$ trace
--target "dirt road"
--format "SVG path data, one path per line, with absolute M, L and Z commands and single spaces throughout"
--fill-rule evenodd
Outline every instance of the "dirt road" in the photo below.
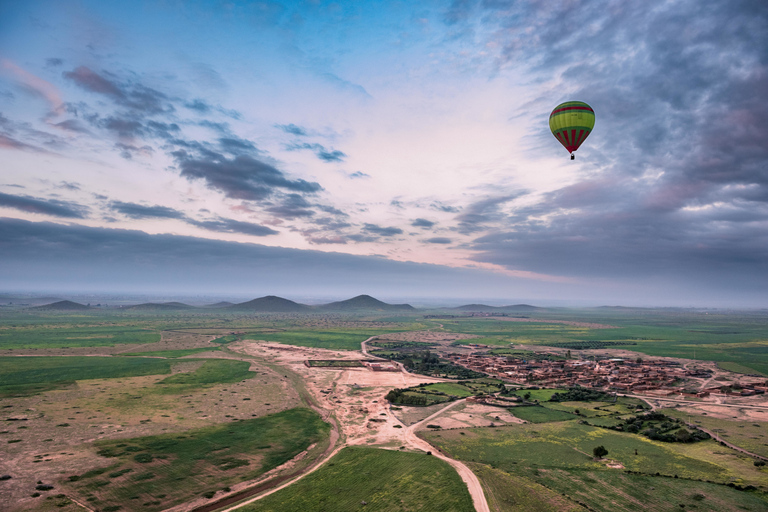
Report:
M 421 421 L 404 429 L 405 439 L 404 439 L 408 446 L 431 453 L 435 456 L 449 463 L 457 472 L 467 486 L 473 501 L 476 512 L 490 512 L 489 506 L 478 478 L 466 465 L 443 454 L 437 449 L 417 436 L 415 432 L 422 425 L 443 413 L 447 410 L 463 402 L 465 400 L 459 400 L 451 403 L 447 406 Z

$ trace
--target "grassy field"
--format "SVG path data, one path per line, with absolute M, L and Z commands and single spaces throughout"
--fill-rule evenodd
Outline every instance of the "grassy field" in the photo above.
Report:
M 481 464 L 546 487 L 594 510 L 637 510 L 646 495 L 650 510 L 668 510 L 680 503 L 691 507 L 701 501 L 697 507 L 706 510 L 732 510 L 742 505 L 748 510 L 768 510 L 768 475 L 752 465 L 752 460 L 711 440 L 688 444 L 655 442 L 640 436 L 593 427 L 574 421 L 566 421 L 492 428 L 476 428 L 437 432 L 423 431 L 419 435 L 448 454 L 460 460 Z M 607 459 L 599 462 L 592 457 L 592 448 L 603 445 L 608 451 Z M 733 483 L 744 486 L 752 485 L 761 490 L 752 493 L 736 491 L 723 485 Z M 606 462 L 620 465 L 616 468 L 607 468 Z
M 674 510 L 690 510 L 716 512 L 735 510 L 754 511 L 765 511 L 768 507 L 768 502 L 763 495 L 736 490 L 725 486 L 711 483 L 662 477 L 626 474 L 620 471 L 610 470 L 595 471 L 554 469 L 546 470 L 519 471 L 530 481 L 548 488 L 557 493 L 567 495 L 572 501 L 588 506 L 590 510 L 605 512 L 634 512 L 638 510 L 664 512 Z
M 0 396 L 19 396 L 68 386 L 79 380 L 99 379 L 164 374 L 170 373 L 171 363 L 162 359 L 147 358 L 65 357 L 0 357 Z
M 246 336 L 245 339 L 256 339 L 293 345 L 338 350 L 360 350 L 362 342 L 371 336 L 392 331 L 374 330 L 365 330 L 346 332 L 331 330 L 324 331 L 304 330 L 298 330 L 296 331 L 286 331 Z
M 245 361 L 222 359 L 211 359 L 205 361 L 199 368 L 192 372 L 175 374 L 166 378 L 159 382 L 160 386 L 166 385 L 169 392 L 183 392 L 183 388 L 195 389 L 221 383 L 233 383 L 254 377 L 257 374 L 249 371 L 251 364 Z
M 243 512 L 282 512 L 287 511 L 320 512 L 374 511 L 471 512 L 474 508 L 467 489 L 454 469 L 442 460 L 419 453 L 410 453 L 359 447 L 346 447 L 320 469 L 288 487 L 242 508 Z
M 96 442 L 95 447 L 104 462 L 98 467 L 78 475 L 70 475 L 66 486 L 80 498 L 103 510 L 120 505 L 128 509 L 161 510 L 205 494 L 215 492 L 237 482 L 254 478 L 287 461 L 326 437 L 329 427 L 314 411 L 302 407 L 259 418 L 187 431 L 182 434 L 168 434 L 138 438 Z
M 651 441 L 643 437 L 579 424 L 576 420 L 484 429 L 453 430 L 440 433 L 425 432 L 421 435 L 429 441 L 437 443 L 440 448 L 462 460 L 481 462 L 510 472 L 517 465 L 535 468 L 583 469 L 592 470 L 603 469 L 606 465 L 592 458 L 592 449 L 601 444 L 609 451 L 608 458 L 618 461 L 628 470 L 652 474 L 659 472 L 664 475 L 728 482 L 731 474 L 723 467 L 678 453 L 673 449 L 674 443 L 667 444 Z M 633 455 L 636 449 L 639 455 Z
M 67 323 L 50 325 L 16 327 L 5 325 L 0 330 L 0 349 L 59 348 L 109 346 L 120 344 L 142 344 L 160 341 L 160 333 L 154 330 L 121 325 L 115 326 L 92 325 L 84 326 L 72 326 L 68 324 L 73 318 L 67 318 Z
M 528 399 L 532 401 L 535 400 L 542 402 L 550 400 L 553 394 L 567 391 L 563 389 L 522 389 L 511 393 L 517 396 L 522 397 L 529 394 L 530 395 Z
M 480 480 L 490 507 L 494 512 L 583 512 L 584 508 L 558 493 L 533 480 L 499 470 L 487 465 L 476 463 L 466 463 Z
M 567 412 L 556 410 L 541 406 L 522 406 L 511 408 L 510 411 L 514 416 L 526 421 L 533 423 L 545 423 L 555 421 L 565 421 L 574 419 L 578 419 L 575 415 Z
M 768 457 L 768 422 L 744 421 L 738 421 L 722 419 L 685 412 L 674 409 L 663 409 L 659 411 L 673 418 L 678 418 L 701 426 L 712 431 L 731 443 L 753 453 Z
M 123 353 L 117 354 L 121 356 L 136 356 L 151 357 L 174 358 L 178 358 L 206 352 L 218 351 L 219 347 L 185 349 L 173 350 L 165 350 L 141 352 Z

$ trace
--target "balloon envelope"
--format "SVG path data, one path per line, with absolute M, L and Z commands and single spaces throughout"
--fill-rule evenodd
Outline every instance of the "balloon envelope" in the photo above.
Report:
M 549 119 L 550 128 L 553 134 L 561 143 L 570 154 L 577 150 L 591 132 L 595 123 L 595 114 L 592 108 L 586 103 L 577 101 L 570 101 L 558 105 L 552 112 Z

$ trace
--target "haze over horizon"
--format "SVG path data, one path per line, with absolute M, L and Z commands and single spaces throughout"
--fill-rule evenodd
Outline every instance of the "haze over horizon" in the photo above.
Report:
M 0 292 L 104 293 L 308 297 L 409 297 L 600 305 L 768 307 L 768 31 L 768 5 L 761 1 L 684 1 L 614 2 L 424 2 L 417 5 L 367 2 L 113 2 L 38 0 L 0 3 Z M 548 129 L 551 108 L 568 99 L 588 102 L 596 112 L 596 128 L 572 161 Z

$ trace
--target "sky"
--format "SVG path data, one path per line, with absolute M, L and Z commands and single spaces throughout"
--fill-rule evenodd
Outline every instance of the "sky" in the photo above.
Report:
M 362 293 L 385 297 L 433 297 L 623 305 L 768 307 L 768 5 L 764 0 L 524 1 L 324 2 L 0 0 L 0 291 L 216 293 L 340 296 Z M 570 100 L 586 101 L 596 111 L 596 126 L 573 160 L 549 131 L 548 115 L 557 104 Z

